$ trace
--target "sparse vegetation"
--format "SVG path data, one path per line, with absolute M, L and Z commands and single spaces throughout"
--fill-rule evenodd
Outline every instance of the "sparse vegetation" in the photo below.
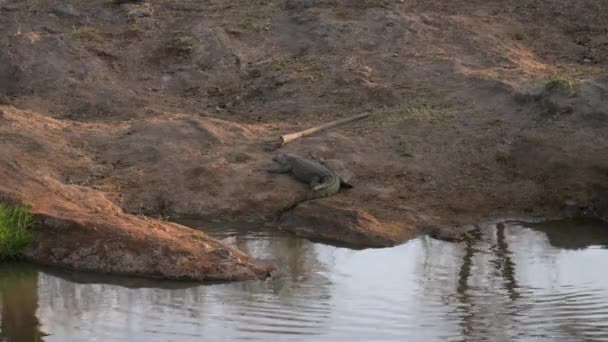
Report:
M 285 69 L 285 68 L 289 66 L 293 59 L 287 56 L 282 55 L 280 56 L 276 56 L 268 60 L 262 62 L 262 64 L 266 64 L 268 65 L 270 70 L 275 71 L 281 71 Z
M 29 229 L 32 222 L 32 215 L 28 208 L 24 206 L 10 206 L 0 202 L 0 260 L 14 260 L 20 258 L 22 252 L 29 242 L 31 237 Z
M 403 120 L 413 119 L 420 120 L 429 120 L 438 117 L 447 110 L 443 107 L 436 105 L 429 101 L 425 99 L 414 99 L 414 100 L 401 104 L 398 108 L 398 112 Z
M 608 20 L 608 1 L 604 0 L 593 0 L 592 2 L 595 12 L 597 16 L 600 20 Z
M 554 91 L 561 90 L 567 92 L 568 95 L 572 97 L 578 95 L 579 89 L 579 85 L 577 81 L 571 78 L 559 75 L 555 75 L 549 80 L 545 84 L 544 88 L 548 91 Z
M 129 22 L 134 23 L 140 18 L 145 18 L 154 16 L 155 12 L 153 7 L 148 3 L 143 3 L 135 3 L 128 6 L 124 8 Z
M 84 42 L 99 42 L 103 41 L 103 38 L 100 32 L 95 28 L 86 26 L 74 30 L 72 33 L 72 37 L 77 40 L 83 41 Z
M 323 77 L 323 66 L 316 58 L 308 56 L 295 57 L 284 55 L 279 55 L 248 65 L 250 69 L 249 72 L 250 77 L 255 78 L 259 77 L 263 74 L 280 72 L 287 76 L 286 78 L 303 80 L 309 82 L 317 81 Z

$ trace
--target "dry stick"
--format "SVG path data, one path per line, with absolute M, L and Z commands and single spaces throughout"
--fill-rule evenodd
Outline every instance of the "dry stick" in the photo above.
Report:
M 336 126 L 354 121 L 365 118 L 371 115 L 371 113 L 365 113 L 356 116 L 345 118 L 321 125 L 310 128 L 299 132 L 287 134 L 281 136 L 282 145 L 283 145 L 300 138 L 317 132 L 323 130 L 331 128 Z

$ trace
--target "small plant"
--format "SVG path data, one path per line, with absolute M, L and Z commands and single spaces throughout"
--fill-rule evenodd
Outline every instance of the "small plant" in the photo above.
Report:
M 196 45 L 197 41 L 195 37 L 184 35 L 178 35 L 171 40 L 168 44 L 167 49 L 173 52 L 178 55 L 187 55 L 191 53 Z
M 402 139 L 399 139 L 393 148 L 397 154 L 403 157 L 414 157 L 411 144 L 406 141 Z
M 578 95 L 579 89 L 579 85 L 577 81 L 573 79 L 558 75 L 554 75 L 545 85 L 545 90 L 550 91 L 554 91 L 563 90 L 571 97 Z
M 516 9 L 523 9 L 528 8 L 529 4 L 529 1 L 527 0 L 513 0 L 513 4 Z
M 27 245 L 31 239 L 31 235 L 29 230 L 32 223 L 32 214 L 28 208 L 20 205 L 16 206 L 9 206 L 0 202 L 0 261 L 13 260 L 20 258 L 23 250 Z
M 207 240 L 205 234 L 201 232 L 196 232 L 191 236 L 196 240 L 200 240 L 202 241 Z

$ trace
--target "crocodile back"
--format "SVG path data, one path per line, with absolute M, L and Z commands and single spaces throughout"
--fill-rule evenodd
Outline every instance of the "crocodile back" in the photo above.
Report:
M 305 196 L 304 200 L 308 200 L 318 198 L 330 196 L 338 192 L 340 188 L 340 178 L 333 172 L 326 167 L 317 162 L 311 160 L 305 159 L 293 154 L 286 154 L 282 157 L 291 165 L 291 171 L 295 178 L 305 183 L 310 184 L 315 177 L 319 178 L 321 182 L 328 185 L 322 189 L 309 191 Z
M 310 185 L 313 179 L 317 178 L 325 186 L 317 190 L 312 189 L 297 198 L 295 202 L 289 206 L 281 210 L 280 214 L 292 209 L 300 203 L 309 200 L 331 196 L 339 191 L 341 185 L 341 181 L 340 177 L 326 167 L 315 161 L 305 159 L 293 154 L 282 154 L 275 157 L 274 160 L 284 165 L 289 165 L 292 175 L 299 180 Z
M 291 170 L 293 175 L 299 180 L 308 184 L 316 177 L 322 178 L 334 176 L 334 173 L 324 166 L 314 161 L 309 160 L 294 156 L 295 155 L 288 155 L 288 161 L 292 168 Z

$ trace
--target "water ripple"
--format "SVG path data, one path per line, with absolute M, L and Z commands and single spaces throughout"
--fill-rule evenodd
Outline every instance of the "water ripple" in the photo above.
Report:
M 590 239 L 587 248 L 580 248 L 587 240 L 577 235 L 576 248 L 567 248 L 568 239 L 545 227 L 531 229 L 513 222 L 502 228 L 491 227 L 483 232 L 483 240 L 469 244 L 452 244 L 424 238 L 394 248 L 355 251 L 307 242 L 282 233 L 232 228 L 215 232 L 255 256 L 272 257 L 282 266 L 281 275 L 267 281 L 167 289 L 150 287 L 142 288 L 82 281 L 42 271 L 24 265 L 0 267 L 0 296 L 3 308 L 0 341 L 7 336 L 20 336 L 18 340 L 34 340 L 42 332 L 52 334 L 44 338 L 49 341 L 195 341 L 201 340 L 364 341 L 608 341 L 608 275 L 602 272 L 608 259 L 608 249 L 597 248 Z M 594 238 L 602 231 L 595 229 Z

